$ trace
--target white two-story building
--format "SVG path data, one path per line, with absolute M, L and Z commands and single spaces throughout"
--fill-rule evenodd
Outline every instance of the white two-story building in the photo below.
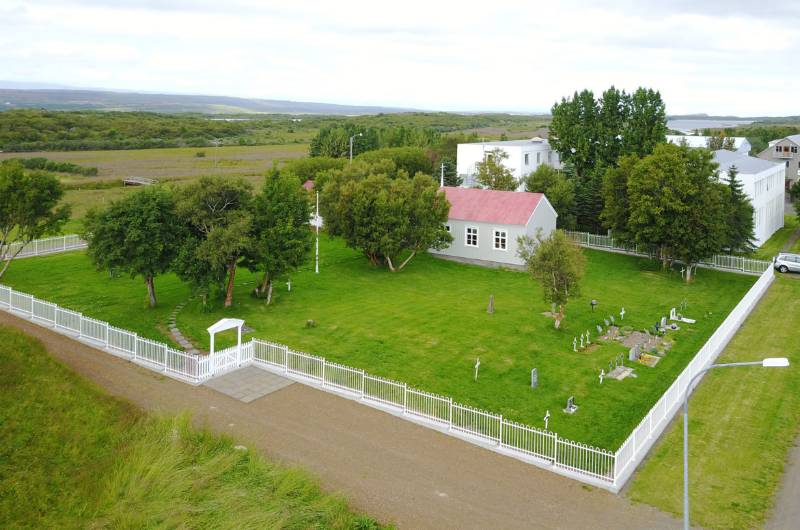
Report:
M 463 187 L 473 187 L 477 184 L 475 180 L 476 165 L 481 162 L 495 150 L 499 148 L 509 156 L 503 161 L 503 165 L 510 169 L 513 175 L 520 183 L 518 190 L 525 190 L 521 179 L 537 169 L 541 165 L 545 164 L 560 169 L 561 165 L 558 153 L 553 150 L 546 139 L 536 137 L 525 140 L 498 141 L 458 144 L 457 149 L 457 172 L 463 180 Z
M 734 165 L 738 172 L 737 179 L 742 183 L 744 192 L 750 200 L 754 209 L 754 220 L 755 244 L 759 246 L 766 242 L 776 231 L 784 226 L 784 193 L 785 167 L 783 163 L 772 162 L 740 153 L 723 150 L 714 151 L 714 159 L 719 165 L 719 175 L 722 182 L 727 183 L 728 172 Z

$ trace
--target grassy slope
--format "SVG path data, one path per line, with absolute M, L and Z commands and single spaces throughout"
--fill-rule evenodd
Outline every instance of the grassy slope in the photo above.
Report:
M 800 321 L 800 282 L 797 278 L 779 278 L 720 358 L 720 362 L 750 361 L 772 356 L 788 356 L 794 367 L 787 369 L 736 368 L 711 371 L 690 400 L 690 489 L 693 523 L 710 528 L 755 528 L 763 525 L 780 479 L 788 449 L 798 434 L 800 422 L 800 335 L 796 332 Z M 630 489 L 630 498 L 672 513 L 682 513 L 682 422 L 678 421 L 672 426 L 635 477 Z
M 583 287 L 584 296 L 570 304 L 564 330 L 553 330 L 552 321 L 541 314 L 550 308 L 542 303 L 539 288 L 523 273 L 485 269 L 419 256 L 401 274 L 371 267 L 359 254 L 343 247 L 340 242 L 322 239 L 322 273 L 317 276 L 308 268 L 292 275 L 293 290 L 288 294 L 284 283 L 277 284 L 275 305 L 269 307 L 248 295 L 256 278 L 243 270 L 237 276 L 235 306 L 227 311 L 204 312 L 196 300 L 177 317 L 182 332 L 207 345 L 206 327 L 222 316 L 242 317 L 255 329 L 255 336 L 276 341 L 427 390 L 534 425 L 541 425 L 545 410 L 551 410 L 550 427 L 563 436 L 615 450 L 753 282 L 753 277 L 700 270 L 696 283 L 686 286 L 677 273 L 662 273 L 653 262 L 616 254 L 587 250 L 590 265 Z M 146 293 L 142 281 L 125 278 L 109 279 L 107 274 L 93 271 L 82 253 L 19 261 L 10 268 L 4 283 L 153 337 L 157 335 L 172 307 L 189 297 L 189 290 L 170 275 L 156 280 L 161 306 L 153 311 L 144 309 Z M 595 324 L 624 306 L 627 310 L 625 323 L 641 328 L 650 326 L 685 298 L 689 303 L 687 314 L 699 322 L 676 333 L 677 344 L 656 368 L 638 367 L 636 378 L 599 384 L 597 374 L 626 349 L 617 343 L 595 345 L 588 352 L 572 353 L 572 338 L 588 329 L 595 338 Z M 581 411 L 571 417 L 561 412 L 568 396 L 574 395 Z M 529 388 L 530 369 L 538 367 L 540 387 L 534 391 Z M 487 315 L 486 307 L 490 293 L 495 295 L 496 314 Z M 482 360 L 477 384 L 471 378 L 476 356 Z M 592 315 L 588 301 L 599 299 L 598 312 Z M 231 335 L 218 337 L 218 345 L 230 344 Z M 306 328 L 307 319 L 317 320 L 317 328 Z
M 0 327 L 0 425 L 0 524 L 5 528 L 25 527 L 54 528 L 100 527 L 117 528 L 374 528 L 371 520 L 354 515 L 340 498 L 323 494 L 312 480 L 296 469 L 283 469 L 250 452 L 236 450 L 231 440 L 193 429 L 186 418 L 149 418 L 127 403 L 109 396 L 52 360 L 38 342 L 11 328 Z
M 798 227 L 798 217 L 791 215 L 786 215 L 784 221 L 784 227 L 780 229 L 766 242 L 760 247 L 753 252 L 752 257 L 764 260 L 770 260 L 783 249 L 783 247 Z

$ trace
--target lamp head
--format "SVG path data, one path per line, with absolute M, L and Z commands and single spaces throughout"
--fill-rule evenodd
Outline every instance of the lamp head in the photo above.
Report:
M 787 358 L 783 357 L 784 358 L 765 358 L 762 362 L 762 367 L 788 367 L 790 363 Z

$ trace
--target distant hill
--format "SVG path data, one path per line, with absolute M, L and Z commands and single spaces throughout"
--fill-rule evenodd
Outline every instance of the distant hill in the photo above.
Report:
M 168 113 L 237 114 L 267 113 L 278 114 L 364 115 L 386 113 L 411 112 L 415 109 L 372 106 L 358 106 L 311 102 L 303 102 L 218 96 L 140 93 L 95 90 L 61 89 L 0 88 L 0 110 L 31 108 L 53 110 L 71 110 L 142 111 Z M 6 82 L 0 81 L 0 86 L 14 86 Z

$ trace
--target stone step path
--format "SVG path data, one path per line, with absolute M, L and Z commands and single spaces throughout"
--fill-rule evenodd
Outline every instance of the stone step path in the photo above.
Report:
M 193 354 L 197 354 L 201 353 L 199 349 L 194 346 L 182 333 L 176 324 L 177 315 L 188 303 L 192 299 L 189 299 L 176 306 L 170 314 L 168 318 L 168 328 L 174 340 L 188 353 Z

